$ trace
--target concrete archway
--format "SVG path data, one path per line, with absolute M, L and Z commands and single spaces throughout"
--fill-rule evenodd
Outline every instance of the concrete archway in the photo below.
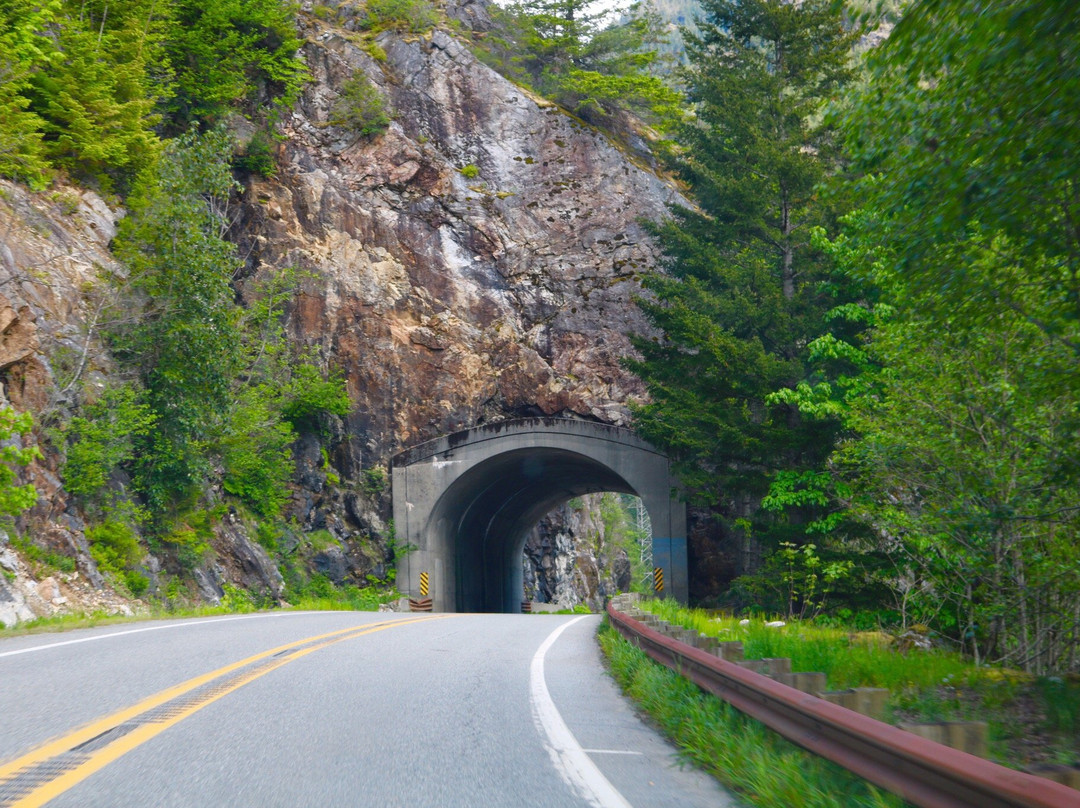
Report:
M 470 429 L 421 444 L 397 455 L 392 462 L 393 509 L 398 542 L 414 548 L 398 564 L 398 586 L 411 597 L 422 597 L 422 576 L 436 611 L 518 612 L 522 598 L 522 554 L 527 532 L 551 509 L 575 496 L 605 491 L 639 495 L 652 520 L 654 565 L 662 570 L 665 594 L 686 602 L 687 592 L 685 506 L 679 500 L 667 457 L 626 429 L 572 419 L 538 418 L 505 421 Z

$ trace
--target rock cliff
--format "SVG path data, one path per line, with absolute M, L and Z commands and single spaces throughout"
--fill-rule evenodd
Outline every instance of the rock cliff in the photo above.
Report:
M 644 394 L 640 383 L 620 366 L 632 333 L 647 333 L 647 325 L 630 300 L 639 292 L 637 273 L 654 265 L 657 255 L 640 221 L 660 217 L 677 195 L 634 156 L 556 106 L 514 85 L 479 62 L 461 40 L 442 28 L 421 36 L 384 32 L 372 43 L 350 32 L 350 4 L 341 3 L 332 23 L 308 12 L 300 15 L 311 81 L 296 108 L 281 121 L 274 178 L 247 177 L 232 235 L 246 261 L 238 289 L 290 265 L 303 271 L 302 289 L 289 309 L 290 337 L 344 373 L 354 410 L 327 435 L 306 434 L 297 441 L 293 510 L 301 535 L 284 538 L 333 580 L 360 582 L 385 573 L 388 494 L 377 478 L 390 455 L 409 444 L 487 421 L 529 414 L 560 415 L 625 424 L 628 403 Z M 107 248 L 121 212 L 90 192 L 66 188 L 35 194 L 7 182 L 0 186 L 0 232 L 4 233 L 0 282 L 0 376 L 6 395 L 17 408 L 33 410 L 45 427 L 84 391 L 100 387 L 112 372 L 108 355 L 97 340 L 96 304 L 102 270 L 119 271 Z M 79 519 L 58 481 L 59 454 L 53 451 L 27 471 L 43 498 L 22 526 L 34 543 L 77 560 L 79 573 L 100 586 Z M 282 578 L 236 519 L 218 526 L 215 558 L 196 574 L 204 597 L 214 601 L 230 583 L 279 597 Z M 383 134 L 365 138 L 331 123 L 331 110 L 345 83 L 361 73 L 377 88 L 394 120 Z M 488 25 L 483 3 L 450 4 L 446 10 L 471 31 Z M 302 534 L 326 530 L 333 546 L 316 548 Z

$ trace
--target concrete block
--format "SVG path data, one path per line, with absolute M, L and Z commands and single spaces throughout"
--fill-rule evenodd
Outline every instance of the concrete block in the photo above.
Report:
M 923 723 L 900 723 L 900 728 L 927 739 L 975 755 L 986 757 L 987 745 L 987 723 L 979 721 L 942 721 Z
M 791 674 L 791 662 L 790 658 L 765 658 L 761 660 L 765 665 L 766 674 L 775 678 L 778 674 Z
M 750 660 L 744 659 L 736 661 L 739 666 L 756 673 L 764 675 L 768 675 L 767 670 L 767 666 L 765 660 L 759 659 L 752 659 Z
M 826 675 L 821 672 L 795 672 L 793 673 L 780 674 L 775 677 L 777 681 L 805 693 L 817 695 L 826 691 Z
M 1027 769 L 1028 773 L 1054 781 L 1075 789 L 1080 790 L 1080 768 L 1070 766 L 1050 764 L 1045 764 Z
M 737 662 L 743 659 L 744 649 L 741 641 L 720 641 L 712 652 L 717 656 L 722 659 L 729 662 Z
M 889 693 L 887 689 L 877 688 L 854 688 L 841 691 L 830 691 L 821 693 L 821 698 L 877 720 L 883 720 L 885 708 Z

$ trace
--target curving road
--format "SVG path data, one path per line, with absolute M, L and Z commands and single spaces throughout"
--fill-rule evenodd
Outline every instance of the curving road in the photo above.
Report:
M 680 766 L 674 749 L 636 717 L 604 670 L 594 636 L 600 618 L 535 615 L 382 615 L 346 612 L 281 613 L 162 622 L 0 640 L 0 806 L 184 806 L 433 806 L 599 806 L 603 808 L 736 805 L 709 777 Z

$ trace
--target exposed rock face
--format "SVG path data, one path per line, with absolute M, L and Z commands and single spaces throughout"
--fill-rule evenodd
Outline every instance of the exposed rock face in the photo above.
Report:
M 564 504 L 545 517 L 530 534 L 526 541 L 523 563 L 526 595 L 538 602 L 551 604 L 561 609 L 567 609 L 583 603 L 594 611 L 602 611 L 605 599 L 619 592 L 630 591 L 632 570 L 626 549 L 610 546 L 603 521 L 599 517 L 599 496 L 591 495 L 582 498 L 582 506 L 577 508 Z
M 639 292 L 634 273 L 655 263 L 654 250 L 638 221 L 661 216 L 675 193 L 596 132 L 542 99 L 537 99 L 479 63 L 464 46 L 442 31 L 406 38 L 387 31 L 377 39 L 388 58 L 380 63 L 344 32 L 313 21 L 305 56 L 316 80 L 289 121 L 279 177 L 250 185 L 241 236 L 250 248 L 253 275 L 294 264 L 311 273 L 293 313 L 293 331 L 300 342 L 319 346 L 345 373 L 357 411 L 348 426 L 350 448 L 335 455 L 340 471 L 354 477 L 359 457 L 380 461 L 397 449 L 431 437 L 509 415 L 562 414 L 625 424 L 627 402 L 643 392 L 640 383 L 620 367 L 620 358 L 631 351 L 627 334 L 647 331 L 630 297 Z M 383 135 L 365 139 L 326 123 L 339 90 L 359 70 L 381 90 L 396 120 Z M 483 7 L 468 3 L 458 13 L 476 19 Z M 470 180 L 458 170 L 470 165 L 479 173 Z
M 328 435 L 303 435 L 297 442 L 292 513 L 300 528 L 277 539 L 281 553 L 341 584 L 386 576 L 389 491 L 364 475 L 401 448 L 441 434 L 514 415 L 560 415 L 626 424 L 629 404 L 645 390 L 619 363 L 631 350 L 629 335 L 649 330 L 630 298 L 640 292 L 636 273 L 654 266 L 656 253 L 639 221 L 661 217 L 676 193 L 595 130 L 497 75 L 443 30 L 417 37 L 385 32 L 377 40 L 387 59 L 379 60 L 346 30 L 305 15 L 305 56 L 314 78 L 296 110 L 283 123 L 276 179 L 249 179 L 233 234 L 248 262 L 241 293 L 252 280 L 294 265 L 307 274 L 289 315 L 290 335 L 344 373 L 354 411 Z M 104 273 L 123 273 L 107 249 L 121 213 L 90 192 L 66 187 L 39 194 L 0 180 L 0 380 L 7 401 L 38 414 L 66 412 L 104 387 L 116 371 L 98 336 Z M 88 551 L 81 515 L 61 487 L 59 452 L 53 451 L 23 472 L 42 496 L 18 528 L 38 546 L 77 559 L 80 585 L 105 585 Z M 533 554 L 538 568 L 554 562 L 557 574 L 537 574 L 537 586 L 560 604 L 592 603 L 621 584 L 621 562 L 571 547 L 593 527 L 556 522 L 545 547 Z M 215 531 L 214 556 L 195 572 L 203 599 L 218 601 L 229 584 L 249 589 L 268 601 L 282 597 L 283 581 L 273 561 L 242 524 L 225 520 Z M 343 84 L 360 72 L 379 89 L 395 119 L 385 133 L 366 139 L 327 123 Z M 446 9 L 475 31 L 490 26 L 485 3 L 452 0 Z M 143 565 L 154 593 L 160 585 L 163 560 L 148 556 Z M 301 535 L 316 530 L 330 533 L 331 545 L 317 551 Z M 0 580 L 0 603 L 16 603 L 13 586 Z

